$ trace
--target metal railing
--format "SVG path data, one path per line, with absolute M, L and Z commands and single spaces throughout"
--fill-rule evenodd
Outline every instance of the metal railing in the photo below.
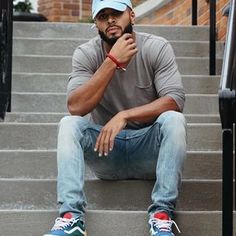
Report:
M 216 0 L 209 0 L 210 12 L 210 26 L 209 45 L 209 74 L 212 75 L 216 75 Z M 192 0 L 192 25 L 198 25 L 198 0 Z
M 11 110 L 11 93 L 12 61 L 12 31 L 13 25 L 12 21 L 13 7 L 13 1 L 9 0 L 1 0 L 0 3 L 0 119 L 4 119 L 5 115 L 5 113 Z
M 234 183 L 233 185 L 234 174 L 233 173 L 236 166 L 233 165 L 234 161 L 234 155 L 233 153 L 236 148 L 233 143 L 234 137 L 236 133 L 235 125 L 236 121 L 236 0 L 231 0 L 231 7 L 228 21 L 228 25 L 225 48 L 223 64 L 222 73 L 219 89 L 219 110 L 221 119 L 222 127 L 222 140 L 223 152 L 222 156 L 223 160 L 223 198 L 222 203 L 223 213 L 222 217 L 223 225 L 223 236 L 233 236 L 233 214 L 234 208 L 233 204 L 235 200 L 233 196 L 234 196 Z

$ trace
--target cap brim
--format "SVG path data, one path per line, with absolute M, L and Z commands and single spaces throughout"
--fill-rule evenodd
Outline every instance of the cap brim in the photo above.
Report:
M 119 2 L 116 3 L 111 1 L 100 1 L 97 7 L 96 6 L 96 10 L 92 13 L 93 19 L 95 18 L 98 13 L 102 10 L 106 8 L 109 8 L 114 9 L 120 11 L 125 11 L 127 7 L 127 5 Z

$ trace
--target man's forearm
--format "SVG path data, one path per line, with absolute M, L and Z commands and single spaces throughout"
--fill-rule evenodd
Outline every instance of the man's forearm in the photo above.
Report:
M 117 114 L 102 128 L 97 140 L 95 147 L 95 151 L 98 151 L 100 156 L 104 155 L 106 156 L 113 148 L 114 144 L 114 140 L 117 134 L 126 126 L 128 121 L 138 121 L 142 123 L 145 123 L 153 121 L 162 113 L 169 110 L 180 111 L 175 101 L 170 97 L 166 96 L 158 99 L 148 104 L 130 109 L 122 111 Z
M 175 111 L 179 111 L 179 108 L 174 99 L 168 96 L 166 96 L 158 99 L 148 104 L 141 106 L 122 111 L 121 112 L 123 117 L 128 121 L 137 121 L 142 123 L 146 123 L 150 122 L 154 120 L 162 113 L 166 111 L 172 110 Z
M 73 91 L 69 97 L 68 100 L 67 104 L 69 112 L 73 115 L 80 115 L 82 116 L 87 114 L 90 112 L 95 108 L 102 98 L 105 90 L 107 86 L 112 78 L 116 69 L 116 65 L 108 58 L 107 57 L 101 66 L 91 78 L 88 82 L 82 85 Z

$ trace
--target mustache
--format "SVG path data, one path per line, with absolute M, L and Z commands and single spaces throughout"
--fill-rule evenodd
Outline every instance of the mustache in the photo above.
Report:
M 119 28 L 120 30 L 121 28 L 122 27 L 115 25 L 112 25 L 108 26 L 105 30 L 106 34 L 108 32 L 110 28 L 115 27 Z
M 116 37 L 108 38 L 106 35 L 106 30 L 110 28 L 110 27 L 114 27 L 115 26 L 121 28 L 122 32 L 122 36 L 125 33 L 131 33 L 133 32 L 133 28 L 131 23 L 129 23 L 125 28 L 123 31 L 122 28 L 116 25 L 114 25 L 107 27 L 107 29 L 103 32 L 99 30 L 98 31 L 99 34 L 102 40 L 103 40 L 108 44 L 111 46 L 113 46 L 116 42 L 118 38 Z

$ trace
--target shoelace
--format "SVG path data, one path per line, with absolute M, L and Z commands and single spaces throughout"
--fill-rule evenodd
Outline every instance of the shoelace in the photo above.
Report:
M 149 221 L 150 226 L 151 224 L 151 229 L 150 229 L 153 235 L 155 232 L 154 227 L 155 227 L 159 230 L 164 231 L 171 232 L 171 227 L 173 223 L 180 234 L 181 232 L 177 225 L 175 221 L 171 220 L 162 220 L 154 218 L 151 218 Z
M 68 226 L 72 225 L 78 221 L 74 219 L 75 218 L 69 219 L 58 217 L 55 221 L 55 223 L 52 229 L 52 230 L 56 231 L 54 230 L 60 230 L 66 228 Z

